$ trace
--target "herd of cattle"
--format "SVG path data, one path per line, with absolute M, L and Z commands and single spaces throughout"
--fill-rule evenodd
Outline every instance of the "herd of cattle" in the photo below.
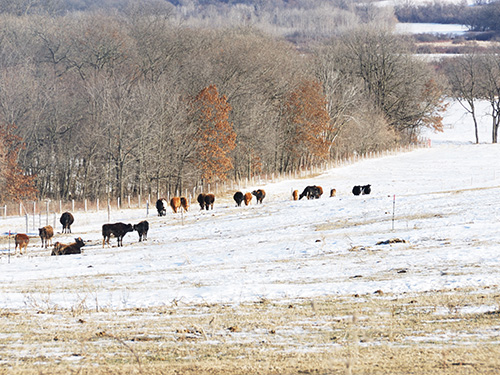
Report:
M 123 237 L 130 232 L 137 231 L 139 236 L 139 242 L 147 239 L 147 235 L 149 228 L 149 223 L 146 221 L 142 221 L 137 224 L 126 224 L 121 222 L 102 225 L 103 247 L 108 244 L 112 235 L 117 238 L 118 247 L 123 246 Z M 165 216 L 167 208 L 169 205 L 175 214 L 181 210 L 188 212 L 188 200 L 184 197 L 172 197 L 168 205 L 166 198 L 157 199 L 156 206 L 159 216 Z M 74 243 L 66 244 L 54 242 L 51 256 L 77 254 L 81 254 L 81 249 L 85 244 L 81 237 L 77 237 Z M 258 204 L 261 204 L 266 195 L 264 189 L 259 189 L 243 194 L 240 190 L 232 196 L 238 208 L 243 201 L 248 206 L 255 195 Z M 306 187 L 299 196 L 297 189 L 292 192 L 292 200 L 299 200 L 305 197 L 308 199 L 318 199 L 323 195 L 323 190 L 321 186 L 312 185 Z M 52 226 L 49 225 L 39 228 L 39 235 L 43 247 L 47 248 L 50 244 L 52 247 L 52 239 L 54 235 L 54 230 Z M 202 210 L 214 209 L 215 195 L 211 193 L 206 194 L 202 193 L 198 195 L 197 200 Z M 19 233 L 15 235 L 15 255 L 19 246 L 21 256 L 23 253 L 23 247 L 26 255 L 29 242 L 29 237 L 27 234 Z M 64 212 L 59 219 L 62 226 L 62 233 L 71 233 L 71 226 L 74 221 L 73 215 L 69 212 Z M 371 193 L 371 185 L 355 185 L 352 190 L 353 195 L 366 195 Z M 330 189 L 330 197 L 336 196 L 336 189 Z

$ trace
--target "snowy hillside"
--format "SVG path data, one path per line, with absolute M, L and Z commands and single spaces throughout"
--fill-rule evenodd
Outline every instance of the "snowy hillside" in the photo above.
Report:
M 73 306 L 85 296 L 104 307 L 119 308 L 170 305 L 173 301 L 194 302 L 238 302 L 262 298 L 287 300 L 298 297 L 373 293 L 378 290 L 398 294 L 472 286 L 485 287 L 497 285 L 500 278 L 499 230 L 500 208 L 500 146 L 489 144 L 490 120 L 484 116 L 480 145 L 472 144 L 474 137 L 471 121 L 458 105 L 452 105 L 445 118 L 446 130 L 441 134 L 428 134 L 433 147 L 364 161 L 331 170 L 317 177 L 260 186 L 268 192 L 263 204 L 236 208 L 231 201 L 218 198 L 213 211 L 206 212 L 193 205 L 186 215 L 169 213 L 161 218 L 152 213 L 147 218 L 151 227 L 147 243 L 139 243 L 137 233 L 126 234 L 123 248 L 116 247 L 116 238 L 111 240 L 113 247 L 102 248 L 101 225 L 107 221 L 106 211 L 99 214 L 76 212 L 72 235 L 57 234 L 55 241 L 68 242 L 78 236 L 89 242 L 81 255 L 50 257 L 50 251 L 41 249 L 39 240 L 34 238 L 28 249 L 29 256 L 8 256 L 5 250 L 0 255 L 0 308 L 29 308 L 36 301 L 63 307 Z M 290 192 L 312 184 L 321 185 L 326 192 L 320 200 L 292 201 Z M 146 218 L 145 210 L 124 210 L 112 213 L 111 220 L 135 223 Z M 24 231 L 24 218 L 10 218 L 0 221 L 0 231 Z M 372 195 L 352 196 L 352 185 L 372 184 Z M 390 244 L 376 244 L 395 238 L 405 242 Z M 338 197 L 328 198 L 329 188 L 336 188 Z

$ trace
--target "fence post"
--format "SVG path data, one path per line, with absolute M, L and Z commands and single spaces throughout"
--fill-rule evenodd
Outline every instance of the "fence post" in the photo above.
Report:
M 47 200 L 46 203 L 46 225 L 50 224 L 49 223 L 49 207 L 50 201 Z
M 4 208 L 4 220 L 6 218 L 7 214 L 7 205 L 5 205 Z
M 96 210 L 98 213 L 99 209 L 99 198 L 97 198 L 96 201 Z
M 62 213 L 62 200 L 59 200 L 59 213 Z
M 75 210 L 75 202 L 73 198 L 72 200 L 72 212 L 76 211 Z
M 87 199 L 85 199 L 84 202 L 84 209 L 86 213 L 87 211 Z
M 128 207 L 130 210 L 130 195 L 128 195 Z
M 141 194 L 138 194 L 138 208 L 141 208 Z
M 119 211 L 120 207 L 120 197 L 118 197 L 117 200 L 117 208 Z
M 33 231 L 35 231 L 36 225 L 36 201 L 33 201 Z

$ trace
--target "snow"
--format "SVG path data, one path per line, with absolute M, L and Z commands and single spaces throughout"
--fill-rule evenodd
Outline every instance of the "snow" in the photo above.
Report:
M 465 34 L 469 30 L 466 26 L 458 24 L 449 24 L 427 23 L 397 23 L 395 26 L 396 33 L 409 34 L 419 34 L 423 33 L 438 34 L 461 35 Z
M 141 209 L 130 209 L 111 212 L 111 220 L 135 223 L 146 218 L 151 224 L 147 242 L 139 243 L 136 232 L 125 235 L 123 247 L 116 247 L 116 239 L 112 238 L 112 247 L 102 247 L 101 225 L 107 221 L 107 212 L 74 212 L 73 234 L 60 234 L 61 226 L 57 222 L 55 241 L 67 243 L 79 235 L 88 243 L 81 255 L 50 257 L 50 250 L 41 249 L 39 239 L 33 237 L 26 256 L 8 255 L 6 242 L 0 255 L 0 308 L 18 309 L 94 307 L 107 307 L 115 309 L 169 305 L 177 301 L 188 303 L 236 303 L 264 298 L 280 300 L 330 295 L 344 296 L 371 294 L 378 290 L 390 295 L 448 290 L 469 287 L 494 291 L 500 278 L 499 227 L 500 215 L 500 164 L 500 146 L 490 143 L 490 118 L 481 116 L 480 144 L 475 145 L 472 120 L 457 103 L 451 103 L 445 116 L 445 132 L 424 134 L 431 140 L 431 147 L 366 159 L 329 170 L 318 176 L 245 187 L 243 192 L 263 187 L 268 193 L 262 205 L 235 207 L 230 195 L 217 197 L 214 211 L 201 211 L 194 203 L 187 214 L 168 213 L 165 218 Z M 291 201 L 291 191 L 313 184 L 321 185 L 325 192 L 321 199 Z M 26 225 L 24 217 L 0 218 L 0 232 L 25 232 Z M 352 185 L 372 184 L 372 193 L 367 196 L 352 196 Z M 393 238 L 407 241 L 386 245 L 376 244 Z M 338 197 L 328 198 L 330 188 L 336 188 Z

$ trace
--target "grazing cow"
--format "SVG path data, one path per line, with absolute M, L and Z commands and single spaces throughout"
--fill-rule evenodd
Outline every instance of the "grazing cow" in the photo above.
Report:
M 149 225 L 148 221 L 141 221 L 140 223 L 136 224 L 133 225 L 133 230 L 137 231 L 139 235 L 139 242 L 141 242 L 143 240 L 147 240 L 147 234 L 149 229 Z
M 215 195 L 212 193 L 207 193 L 204 198 L 205 204 L 205 209 L 208 210 L 209 210 L 209 206 L 211 210 L 212 209 L 213 209 L 214 204 L 215 200 Z
M 250 203 L 252 199 L 252 194 L 250 192 L 246 192 L 248 193 L 245 193 L 244 198 L 244 202 L 247 207 Z
M 132 224 L 126 224 L 119 222 L 120 223 L 109 224 L 105 224 L 102 226 L 103 244 L 103 249 L 106 242 L 109 246 L 109 242 L 111 235 L 116 237 L 118 241 L 118 247 L 123 246 L 123 238 L 128 232 L 132 232 L 134 230 Z
M 63 226 L 62 233 L 71 233 L 71 228 L 69 227 L 73 224 L 74 220 L 74 219 L 73 215 L 69 212 L 65 212 L 61 215 L 60 219 L 60 222 L 62 225 Z
M 179 208 L 181 207 L 181 201 L 180 197 L 172 197 L 170 201 L 170 205 L 174 213 L 177 213 Z
M 332 188 L 330 192 L 330 197 L 335 197 L 336 195 L 336 189 L 334 188 Z
M 292 193 L 292 197 L 294 201 L 298 200 L 299 198 L 298 190 L 294 190 Z
M 162 198 L 160 199 L 158 199 L 156 203 L 156 206 L 158 213 L 159 216 L 165 216 L 166 214 L 166 209 L 168 205 L 166 199 Z
M 361 186 L 357 185 L 353 187 L 352 192 L 353 194 L 357 196 L 361 194 L 362 188 Z
M 362 186 L 362 192 L 361 190 L 362 195 L 367 195 L 371 193 L 371 185 L 370 184 Z
M 259 190 L 255 190 L 251 193 L 255 196 L 256 196 L 257 202 L 257 204 L 260 203 L 262 204 L 262 200 L 265 198 L 266 194 L 264 190 L 262 189 L 257 189 Z
M 181 206 L 184 210 L 186 213 L 188 210 L 189 204 L 187 198 L 182 196 L 181 198 L 180 196 L 180 202 Z
M 49 240 L 50 241 L 50 245 L 52 245 L 52 238 L 54 233 L 53 230 L 52 226 L 48 225 L 42 228 L 39 228 L 39 235 L 41 239 L 42 243 L 42 245 L 40 246 L 47 248 L 48 244 Z
M 25 234 L 19 233 L 15 235 L 15 250 L 14 255 L 16 254 L 18 246 L 20 250 L 20 255 L 24 254 L 23 253 L 23 246 L 25 250 L 25 254 L 27 254 L 27 247 L 29 243 L 29 237 Z
M 202 211 L 205 207 L 205 196 L 207 196 L 203 193 L 200 193 L 197 198 L 197 200 L 200 206 L 200 207 Z
M 307 186 L 304 190 L 299 196 L 299 200 L 303 198 L 304 196 L 308 199 L 319 199 L 323 193 L 323 189 L 319 186 L 314 185 L 312 186 Z
M 65 255 L 76 254 L 81 254 L 81 249 L 84 245 L 85 246 L 84 242 L 81 237 L 77 237 L 79 238 L 75 238 L 75 242 L 68 245 L 62 244 L 58 242 L 55 243 L 54 248 L 51 254 L 51 256 Z
M 243 201 L 244 200 L 244 196 L 242 192 L 239 191 L 234 194 L 233 198 L 235 201 L 237 206 L 239 207 Z

